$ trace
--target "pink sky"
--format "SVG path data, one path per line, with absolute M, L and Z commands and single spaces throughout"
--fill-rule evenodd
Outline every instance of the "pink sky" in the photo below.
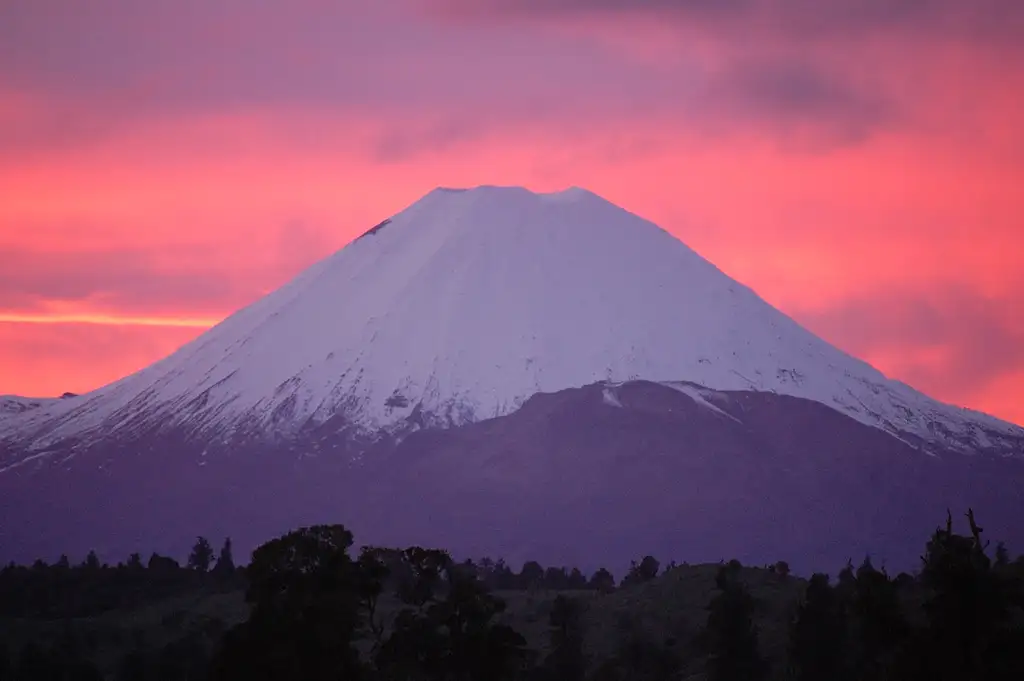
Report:
M 86 391 L 147 365 L 438 185 L 519 184 L 542 191 L 582 185 L 660 224 L 823 338 L 936 397 L 1024 423 L 1024 121 L 1024 50 L 1013 37 L 1024 32 L 1024 4 L 1010 0 L 834 0 L 739 0 L 719 4 L 696 0 L 381 0 L 201 1 L 33 0 L 0 8 L 0 393 L 43 395 Z

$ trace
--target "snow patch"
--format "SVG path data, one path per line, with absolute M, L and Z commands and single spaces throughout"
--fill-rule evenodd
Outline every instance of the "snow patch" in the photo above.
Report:
M 688 396 L 701 406 L 709 409 L 738 423 L 742 422 L 735 417 L 709 401 L 707 397 L 714 392 L 699 387 L 685 382 L 665 382 L 662 384 Z
M 603 403 L 616 408 L 623 408 L 623 405 L 611 387 L 604 387 L 602 394 Z

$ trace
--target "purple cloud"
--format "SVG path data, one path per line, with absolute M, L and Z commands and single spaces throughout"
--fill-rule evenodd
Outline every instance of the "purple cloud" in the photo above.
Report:
M 493 21 L 469 26 L 412 10 L 423 5 L 408 0 L 279 2 L 156 0 L 142 3 L 119 0 L 38 0 L 6 6 L 0 15 L 0 91 L 28 94 L 45 102 L 41 113 L 0 129 L 0 151 L 60 148 L 102 140 L 137 122 L 229 113 L 315 111 L 334 116 L 348 114 L 393 122 L 393 129 L 378 141 L 376 150 L 381 159 L 398 160 L 423 149 L 441 149 L 502 124 L 581 125 L 594 121 L 673 119 L 723 132 L 756 121 L 762 131 L 788 134 L 793 125 L 822 127 L 831 141 L 856 141 L 880 126 L 896 124 L 893 106 L 878 93 L 861 91 L 827 64 L 786 55 L 738 52 L 724 70 L 710 69 L 697 58 L 655 64 L 631 57 L 591 37 L 553 32 L 530 22 Z M 499 2 L 478 4 L 496 12 L 550 13 L 588 10 L 587 3 Z M 705 2 L 680 4 L 683 10 L 713 19 L 760 5 L 752 2 Z M 622 12 L 625 4 L 604 1 L 595 7 Z M 665 2 L 644 4 L 651 11 L 672 7 Z

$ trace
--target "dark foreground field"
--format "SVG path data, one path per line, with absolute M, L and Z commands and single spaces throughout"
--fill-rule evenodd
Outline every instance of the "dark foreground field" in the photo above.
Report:
M 501 561 L 457 562 L 442 550 L 353 548 L 353 536 L 341 525 L 301 528 L 260 546 L 246 567 L 236 567 L 227 541 L 217 560 L 210 544 L 201 537 L 185 565 L 154 554 L 145 564 L 137 554 L 118 566 L 101 565 L 94 554 L 74 567 L 66 560 L 0 569 L 0 681 L 339 681 L 683 681 L 782 681 L 996 681 L 1024 679 L 1024 557 L 1014 561 L 1001 543 L 991 548 L 969 512 L 970 534 L 956 534 L 951 519 L 924 544 L 920 570 L 893 576 L 867 559 L 829 575 L 794 576 L 785 563 L 747 568 L 735 560 L 716 564 L 660 566 L 652 556 L 643 557 L 618 581 L 604 569 L 587 578 L 579 571 L 527 563 L 515 572 Z
M 707 620 L 709 603 L 716 593 L 715 579 L 720 565 L 677 566 L 652 580 L 603 593 L 592 589 L 554 590 L 543 588 L 497 591 L 493 593 L 507 603 L 507 610 L 495 619 L 521 633 L 538 658 L 548 655 L 550 644 L 550 615 L 557 596 L 571 597 L 580 603 L 588 667 L 592 670 L 623 652 L 623 648 L 638 639 L 675 648 L 684 664 L 677 679 L 699 675 L 703 668 L 701 653 L 694 641 Z M 92 616 L 57 620 L 5 617 L 0 620 L 0 641 L 6 641 L 10 651 L 18 650 L 31 643 L 46 649 L 70 644 L 83 650 L 107 678 L 118 678 L 119 667 L 128 653 L 140 649 L 155 655 L 182 655 L 197 647 L 211 651 L 226 630 L 246 620 L 249 613 L 243 586 L 225 589 L 205 587 L 137 607 L 116 609 Z M 789 621 L 795 614 L 807 580 L 792 576 L 783 577 L 767 569 L 742 568 L 740 578 L 757 603 L 753 620 L 760 633 L 760 647 L 776 668 L 784 661 Z M 391 594 L 381 599 L 381 615 L 389 628 L 404 603 Z M 361 647 L 368 650 L 369 643 L 364 641 Z

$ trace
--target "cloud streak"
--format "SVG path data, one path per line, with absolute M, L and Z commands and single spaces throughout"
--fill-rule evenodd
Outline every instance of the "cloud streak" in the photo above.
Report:
M 146 317 L 82 314 L 60 314 L 38 315 L 6 313 L 0 312 L 0 323 L 21 324 L 40 324 L 59 325 L 76 324 L 122 326 L 162 327 L 207 329 L 220 322 L 221 318 L 192 318 Z

